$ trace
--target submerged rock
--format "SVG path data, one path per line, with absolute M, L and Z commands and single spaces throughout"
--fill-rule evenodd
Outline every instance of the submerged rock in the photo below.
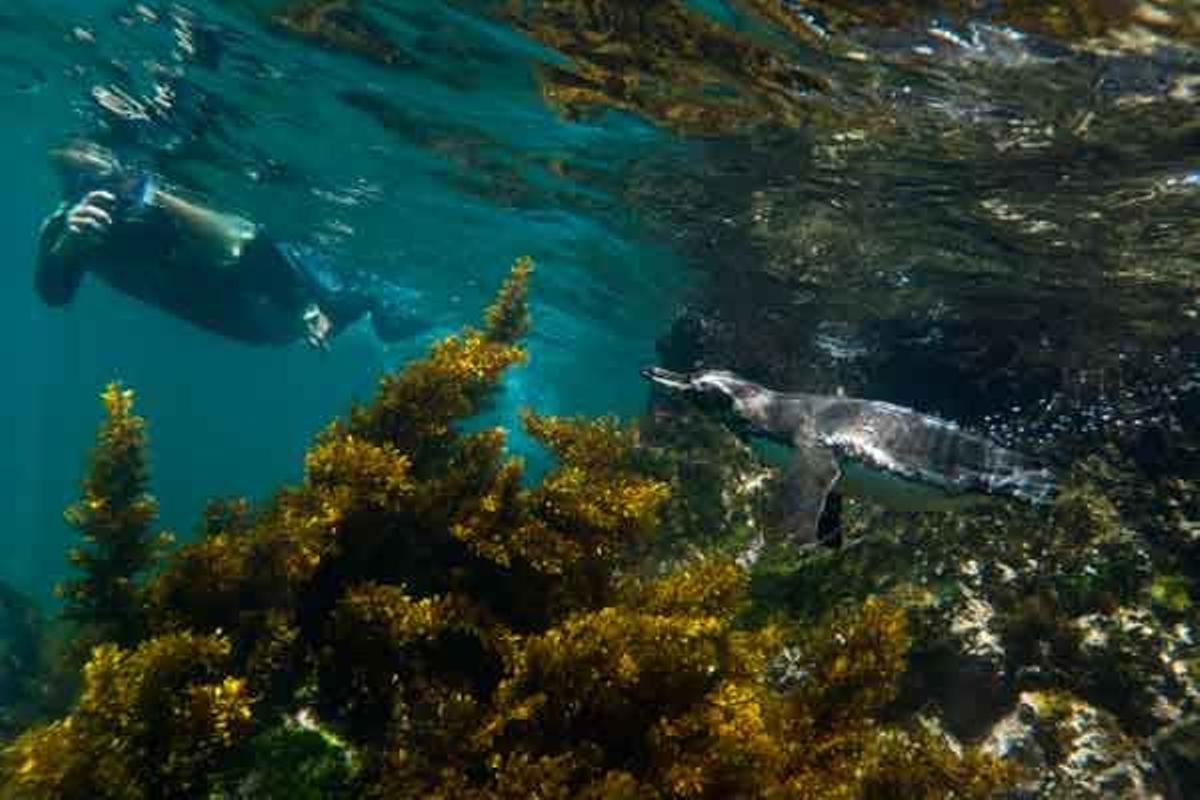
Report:
M 1183 798 L 1189 796 L 1186 791 L 1200 785 L 1200 715 L 1194 715 L 1154 736 L 1152 741 L 1158 761 L 1173 797 Z
M 1017 793 L 1017 797 L 1126 798 L 1166 798 L 1163 781 L 1149 748 L 1124 732 L 1114 716 L 1064 692 L 1021 692 L 1016 709 L 997 723 L 984 742 L 983 749 L 1001 758 L 1016 760 L 1026 768 L 1028 778 Z
M 913 704 L 932 703 L 939 709 L 941 718 L 951 733 L 961 737 L 974 738 L 988 728 L 1011 702 L 1013 690 L 1003 641 L 998 630 L 996 609 L 979 590 L 961 583 L 952 591 L 943 593 L 937 602 L 925 612 L 924 636 L 914 648 L 909 694 Z
M 1122 607 L 1109 614 L 1090 614 L 1076 620 L 1075 624 L 1081 633 L 1080 668 L 1095 676 L 1087 688 L 1096 696 L 1113 698 L 1115 711 L 1130 712 L 1123 715 L 1147 732 L 1159 730 L 1164 726 L 1175 724 L 1190 711 L 1200 707 L 1200 682 L 1188 667 L 1198 651 L 1191 626 L 1186 623 L 1166 624 L 1144 607 Z
M 0 583 L 0 740 L 7 738 L 29 722 L 38 704 L 39 692 L 37 678 L 42 666 L 43 621 L 40 612 L 30 599 L 26 598 L 10 586 Z
M 1050 514 L 1010 507 L 956 515 L 903 515 L 855 502 L 848 503 L 843 516 L 848 547 L 839 552 L 765 561 L 755 572 L 758 602 L 804 620 L 829 607 L 874 594 L 887 594 L 903 602 L 913 624 L 913 647 L 893 714 L 927 716 L 948 736 L 962 742 L 988 742 L 992 752 L 1023 764 L 1027 771 L 1020 797 L 1181 797 L 1155 759 L 1155 734 L 1192 716 L 1200 706 L 1200 649 L 1196 647 L 1194 611 L 1177 602 L 1163 604 L 1161 589 L 1164 557 L 1145 536 L 1143 516 L 1116 507 L 1096 485 L 1074 478 Z M 785 688 L 804 684 L 806 671 L 785 655 L 772 665 L 772 681 Z M 1185 774 L 1188 768 L 1188 739 L 1182 732 L 1170 742 Z M 1185 579 L 1172 577 L 1165 582 L 1173 587 Z

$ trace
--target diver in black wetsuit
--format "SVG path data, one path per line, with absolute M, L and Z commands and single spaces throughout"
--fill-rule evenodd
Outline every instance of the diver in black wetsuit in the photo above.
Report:
M 89 142 L 76 142 L 53 153 L 63 175 L 69 200 L 42 225 L 36 276 L 37 291 L 49 306 L 69 304 L 86 272 L 91 272 L 111 286 L 214 332 L 247 343 L 280 345 L 303 339 L 319 349 L 353 322 L 369 314 L 377 336 L 386 342 L 408 337 L 428 326 L 414 313 L 418 293 L 365 273 L 337 270 L 312 248 L 272 241 L 251 221 L 203 207 L 162 186 L 150 172 L 124 168 L 108 150 Z
M 223 120 L 235 112 L 187 76 L 193 68 L 216 74 L 227 57 L 244 61 L 254 54 L 237 50 L 237 35 L 206 21 L 179 7 L 166 18 L 174 32 L 171 57 L 149 64 L 147 71 L 125 69 L 119 82 L 93 87 L 87 136 L 51 153 L 64 185 L 65 203 L 42 225 L 36 273 L 37 292 L 50 306 L 69 304 L 88 271 L 113 287 L 208 330 L 246 343 L 283 345 L 301 339 L 321 349 L 347 326 L 369 314 L 377 336 L 386 342 L 414 335 L 428 326 L 414 313 L 419 294 L 366 272 L 334 268 L 327 258 L 308 247 L 274 241 L 252 221 L 211 209 L 184 196 L 162 176 L 183 161 L 210 157 L 214 140 L 245 147 L 229 137 Z

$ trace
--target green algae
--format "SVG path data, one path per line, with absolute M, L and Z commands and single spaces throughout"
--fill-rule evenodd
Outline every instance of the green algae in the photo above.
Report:
M 249 744 L 246 764 L 233 770 L 238 776 L 225 791 L 234 796 L 252 796 L 269 800 L 319 800 L 332 797 L 347 796 L 351 789 L 359 766 L 353 753 L 344 741 L 334 733 L 323 728 L 306 714 L 302 713 L 256 735 Z
M 1162 575 L 1153 579 L 1148 588 L 1149 595 L 1152 603 L 1157 607 L 1165 611 L 1175 614 L 1183 614 L 1192 609 L 1193 603 L 1189 589 L 1191 583 L 1189 579 L 1181 575 Z

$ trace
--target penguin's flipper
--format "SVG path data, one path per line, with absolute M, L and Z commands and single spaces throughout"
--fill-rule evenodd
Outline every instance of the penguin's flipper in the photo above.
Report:
M 821 542 L 820 522 L 829 497 L 841 473 L 833 451 L 810 441 L 796 444 L 792 462 L 782 477 L 779 496 L 780 524 L 788 543 L 801 546 L 815 544 Z
M 840 550 L 844 544 L 841 522 L 842 494 L 835 489 L 828 494 L 825 506 L 819 520 L 817 534 L 819 543 L 831 549 Z

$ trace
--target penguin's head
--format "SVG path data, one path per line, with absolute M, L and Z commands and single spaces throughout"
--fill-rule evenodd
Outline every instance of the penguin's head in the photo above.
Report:
M 679 373 L 653 366 L 643 369 L 641 374 L 655 385 L 673 393 L 684 396 L 706 411 L 721 416 L 726 422 L 733 423 L 740 427 L 748 426 L 751 433 L 760 432 L 767 427 L 771 391 L 726 370 L 702 370 L 690 373 Z

